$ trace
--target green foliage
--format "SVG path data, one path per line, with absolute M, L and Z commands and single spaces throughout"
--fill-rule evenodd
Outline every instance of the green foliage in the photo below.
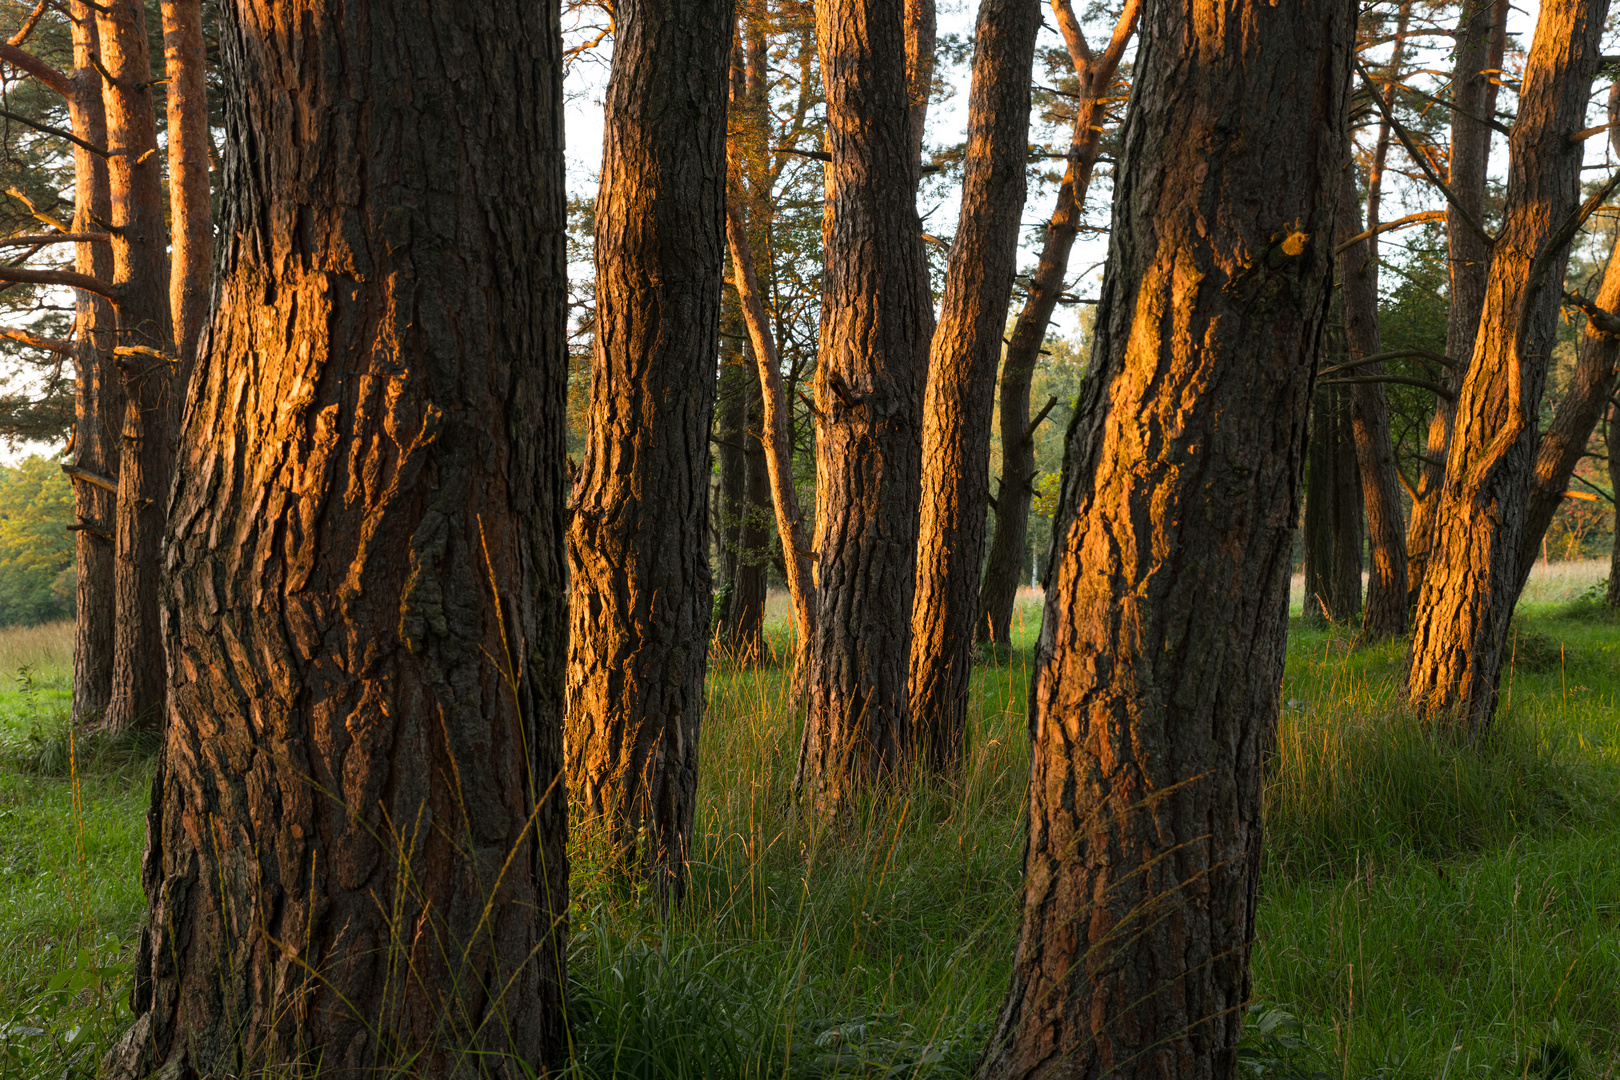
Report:
M 57 459 L 34 456 L 13 467 L 0 466 L 0 626 L 28 625 L 71 616 L 74 609 L 74 538 L 66 527 L 74 522 L 74 496 Z

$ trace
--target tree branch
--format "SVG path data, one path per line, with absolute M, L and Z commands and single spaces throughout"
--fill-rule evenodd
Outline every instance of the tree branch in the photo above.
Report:
M 1426 389 L 1449 401 L 1455 401 L 1456 395 L 1439 384 L 1426 380 L 1403 376 L 1386 374 L 1379 376 L 1352 376 L 1318 381 L 1317 386 L 1359 384 L 1397 383 Z
M 1409 225 L 1430 221 L 1444 220 L 1447 212 L 1438 210 L 1418 212 L 1392 221 L 1382 223 L 1350 238 L 1339 244 L 1334 251 L 1335 256 L 1343 253 L 1356 245 L 1383 233 Z
M 1357 70 L 1372 96 L 1380 112 L 1389 123 L 1411 159 L 1417 164 L 1431 184 L 1443 193 L 1447 200 L 1474 232 L 1489 246 L 1494 246 L 1494 239 L 1466 209 L 1457 197 L 1435 172 L 1425 156 L 1418 151 L 1409 134 L 1395 117 L 1373 85 L 1370 77 L 1357 57 L 1355 64 Z
M 1322 369 L 1318 373 L 1318 378 L 1334 373 L 1388 360 L 1406 358 L 1422 358 L 1430 360 L 1449 368 L 1456 368 L 1455 362 L 1439 353 L 1421 349 L 1404 349 L 1370 355 L 1356 360 Z
M 8 339 L 28 346 L 63 355 L 71 354 L 74 347 L 72 342 L 66 340 L 41 337 L 24 331 L 0 328 L 0 338 Z
M 0 265 L 0 282 L 22 284 L 51 285 L 79 289 L 107 297 L 117 303 L 120 299 L 117 290 L 112 286 L 90 275 L 66 270 L 45 270 Z
M 65 98 L 70 97 L 72 93 L 72 84 L 69 77 L 34 55 L 12 43 L 0 43 L 0 60 L 19 68 Z
M 1059 400 L 1057 396 L 1051 396 L 1047 402 L 1030 422 L 1023 437 L 1024 442 L 1030 442 L 1039 426 L 1049 413 L 1057 404 Z
M 111 235 L 103 233 L 62 233 L 47 235 L 29 235 L 0 239 L 0 247 L 36 247 L 59 243 L 78 242 L 110 242 Z
M 18 31 L 9 40 L 8 44 L 14 46 L 21 46 L 30 35 L 40 19 L 51 3 L 51 0 L 40 0 L 39 4 L 35 7 Z
M 63 463 L 60 467 L 69 477 L 116 494 L 118 490 L 116 482 L 111 479 L 76 466 Z
M 1620 316 L 1603 310 L 1591 301 L 1575 293 L 1566 290 L 1563 294 L 1565 302 L 1586 314 L 1590 325 L 1598 332 L 1608 335 L 1620 335 Z
M 4 109 L 0 109 L 0 116 L 14 121 L 45 134 L 64 139 L 102 158 L 111 158 L 111 153 L 103 148 L 97 147 L 67 131 L 42 123 Z

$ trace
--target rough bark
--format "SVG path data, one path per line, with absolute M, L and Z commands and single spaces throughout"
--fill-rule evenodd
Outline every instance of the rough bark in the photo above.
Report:
M 745 225 L 736 204 L 728 202 L 727 237 L 745 324 L 749 333 L 761 388 L 762 442 L 777 530 L 784 556 L 783 563 L 793 607 L 796 635 L 793 681 L 796 699 L 803 695 L 809 668 L 809 650 L 815 636 L 817 595 L 811 559 L 812 551 L 794 481 L 789 407 L 783 383 L 780 362 L 767 311 L 763 303 Z
M 117 365 L 122 375 L 124 398 L 114 531 L 115 618 L 112 693 L 103 721 L 107 730 L 158 729 L 164 716 L 165 672 L 159 611 L 162 542 L 174 457 L 171 419 L 174 347 L 168 296 L 167 231 L 157 142 L 144 4 L 139 0 L 114 0 L 96 9 L 101 61 L 108 75 L 102 86 L 109 150 L 113 283 L 117 296 Z
M 823 817 L 838 813 L 857 789 L 906 768 L 914 750 L 907 695 L 921 450 L 921 387 L 931 331 L 920 223 L 915 206 L 915 171 L 908 141 L 907 31 L 902 6 L 873 0 L 817 0 L 817 35 L 825 93 L 830 160 L 825 167 L 824 282 L 815 388 L 818 416 L 816 537 L 818 614 L 808 682 L 807 717 L 795 780 L 795 790 L 807 790 Z
M 1456 201 L 1446 203 L 1449 268 L 1448 312 L 1445 353 L 1455 364 L 1444 373 L 1442 384 L 1454 397 L 1437 396 L 1407 531 L 1409 606 L 1415 604 L 1428 566 L 1438 504 L 1456 411 L 1455 395 L 1460 389 L 1471 357 L 1485 302 L 1491 257 L 1490 246 L 1466 221 L 1484 222 L 1487 169 L 1494 129 L 1483 120 L 1494 117 L 1499 75 L 1505 46 L 1508 1 L 1464 3 L 1457 33 L 1452 84 L 1451 138 L 1448 185 Z
M 1060 22 L 1074 27 L 1070 44 L 1082 99 L 1078 104 L 1068 159 L 1035 273 L 1005 350 L 999 392 L 1000 473 L 991 542 L 981 584 L 976 640 L 1001 645 L 1008 641 L 1014 604 L 1028 558 L 1028 524 L 1035 474 L 1033 433 L 1029 429 L 1030 387 L 1045 333 L 1060 296 L 1070 254 L 1082 218 L 1087 190 L 1100 149 L 1108 96 L 1125 48 L 1133 33 L 1140 8 L 1138 0 L 1127 0 L 1108 46 L 1101 55 L 1092 58 L 1066 0 L 1053 0 Z
M 1361 494 L 1350 412 L 1349 387 L 1318 386 L 1315 397 L 1307 458 L 1307 489 L 1303 531 L 1305 548 L 1303 617 L 1310 623 L 1347 623 L 1361 611 Z M 1330 335 L 1339 342 L 1333 354 L 1343 356 L 1343 336 L 1335 330 Z
M 530 1076 L 560 1062 L 567 906 L 566 807 L 560 775 L 565 571 L 563 556 L 566 275 L 560 20 L 554 3 L 239 0 L 222 11 L 220 39 L 228 87 L 223 177 L 235 194 L 223 233 L 221 295 L 183 426 L 167 551 L 164 617 L 171 676 L 166 744 L 151 804 L 144 872 L 149 908 L 134 964 L 134 1025 L 102 1063 L 108 1080 L 153 1076 Z
M 1511 136 L 1503 231 L 1494 244 L 1484 305 L 1469 370 L 1462 383 L 1443 485 L 1436 499 L 1433 537 L 1414 620 L 1406 692 L 1425 713 L 1448 720 L 1476 739 L 1489 728 L 1517 586 L 1530 479 L 1534 467 L 1536 418 L 1553 345 L 1564 269 L 1577 218 L 1582 147 L 1567 136 L 1582 128 L 1590 85 L 1600 60 L 1599 37 L 1607 8 L 1606 0 L 1559 0 L 1543 4 L 1525 70 L 1519 114 Z
M 74 482 L 76 524 L 86 526 L 75 533 L 76 586 L 73 713 L 75 726 L 96 725 L 103 720 L 112 692 L 115 610 L 113 533 L 116 508 L 114 494 L 81 479 Z M 116 479 L 119 460 L 118 434 L 123 420 L 123 386 L 114 361 L 116 314 L 107 298 L 82 290 L 77 297 L 75 352 L 75 418 L 71 464 L 89 473 Z M 100 76 L 91 62 L 99 50 L 94 14 L 81 0 L 76 0 L 69 10 L 74 52 L 74 68 L 69 108 L 73 132 L 90 145 L 105 146 L 107 137 Z M 96 222 L 108 222 L 112 214 L 106 160 L 78 145 L 74 152 L 76 201 L 74 229 L 81 232 L 100 231 Z M 107 243 L 77 243 L 74 269 L 108 283 L 113 279 L 112 250 Z
M 1579 346 L 1577 361 L 1570 386 L 1536 448 L 1522 541 L 1518 556 L 1518 578 L 1514 596 L 1522 592 L 1545 535 L 1567 491 L 1571 476 L 1585 453 L 1592 434 L 1604 415 L 1616 382 L 1616 365 L 1620 358 L 1620 327 L 1612 324 L 1605 331 L 1588 318 Z M 1611 314 L 1620 309 L 1620 237 L 1616 237 L 1594 305 Z M 1615 96 L 1620 96 L 1620 83 L 1615 83 Z
M 1021 923 L 1012 983 L 982 1070 L 982 1077 L 1231 1077 L 1250 984 L 1248 969 L 1260 864 L 1262 764 L 1275 729 L 1286 630 L 1287 586 L 1314 362 L 1328 305 L 1335 207 L 1346 150 L 1345 109 L 1355 12 L 1341 0 L 1272 5 L 1254 0 L 1215 5 L 1200 1 L 1148 7 L 1117 174 L 1110 256 L 1099 302 L 1094 359 L 1068 439 L 1049 587 L 1031 698 L 1032 770 Z
M 1401 490 L 1389 420 L 1388 400 L 1383 386 L 1374 382 L 1350 385 L 1350 415 L 1366 525 L 1370 566 L 1360 638 L 1367 643 L 1405 634 L 1407 614 L 1407 560 Z M 1376 268 L 1370 241 L 1363 241 L 1339 253 L 1338 260 L 1346 344 L 1351 363 L 1381 353 Z M 1337 245 L 1363 232 L 1354 170 L 1346 169 L 1340 198 Z M 1383 363 L 1357 366 L 1355 374 L 1376 379 L 1383 375 Z
M 174 423 L 178 425 L 195 359 L 198 338 L 207 318 L 213 254 L 213 236 L 210 195 L 208 112 L 206 98 L 206 62 L 200 0 L 162 0 L 162 18 L 165 61 L 171 245 L 170 302 L 177 363 L 175 368 Z
M 909 678 L 910 708 L 923 762 L 938 773 L 952 773 L 959 756 L 965 727 L 989 497 L 987 471 L 995 388 L 1024 203 L 1033 56 L 1041 18 L 1040 0 L 983 0 L 978 14 L 969 101 L 967 151 L 959 220 L 949 259 L 941 313 L 933 335 L 922 434 L 923 471 Z
M 596 327 L 587 444 L 575 490 L 569 540 L 571 579 L 568 738 L 569 795 L 620 867 L 644 878 L 663 902 L 676 902 L 684 890 L 686 847 L 694 813 L 711 603 L 707 524 L 708 456 L 725 246 L 725 145 L 729 62 L 734 24 L 731 0 L 634 0 L 615 8 L 616 40 L 606 100 L 603 164 L 596 216 Z
M 1620 406 L 1611 405 L 1606 435 L 1610 488 L 1611 494 L 1620 492 L 1620 457 Z M 1620 609 L 1620 512 L 1617 512 L 1617 521 L 1611 546 L 1611 564 L 1607 584 L 1605 603 L 1611 608 Z

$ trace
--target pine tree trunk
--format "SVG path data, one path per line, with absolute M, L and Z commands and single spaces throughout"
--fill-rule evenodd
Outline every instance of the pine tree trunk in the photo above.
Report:
M 1305 583 L 1304 618 L 1311 624 L 1345 624 L 1361 611 L 1361 500 L 1347 386 L 1320 386 L 1316 391 L 1307 461 L 1307 493 L 1304 520 L 1305 548 Z M 1329 336 L 1338 340 L 1341 347 L 1334 350 L 1335 358 L 1343 358 L 1342 337 L 1335 329 Z
M 1605 414 L 1616 382 L 1616 364 L 1620 357 L 1620 318 L 1602 330 L 1589 318 L 1583 331 L 1576 366 L 1567 392 L 1537 444 L 1523 534 L 1518 557 L 1518 578 L 1515 596 L 1522 592 L 1546 533 L 1568 489 L 1570 479 L 1586 450 L 1593 432 Z M 1620 236 L 1616 237 L 1607 263 L 1603 279 L 1593 304 L 1611 315 L 1620 307 Z M 1620 81 L 1611 93 L 1611 117 L 1618 119 L 1612 107 L 1620 97 Z
M 1388 400 L 1383 386 L 1373 381 L 1350 385 L 1350 418 L 1367 532 L 1370 567 L 1360 638 L 1367 643 L 1405 634 L 1407 611 L 1407 564 L 1401 490 L 1389 420 Z M 1345 337 L 1351 363 L 1381 353 L 1376 268 L 1367 240 L 1342 252 L 1338 258 Z M 1340 200 L 1336 244 L 1362 233 L 1359 197 L 1353 169 L 1346 169 Z M 1348 374 L 1361 379 L 1380 379 L 1385 372 L 1382 363 L 1357 366 Z
M 915 169 L 908 140 L 907 32 L 902 6 L 875 0 L 817 0 L 816 11 L 831 158 L 824 171 L 827 201 L 824 234 L 825 269 L 815 396 L 818 411 L 816 544 L 818 601 L 804 731 L 794 789 L 808 791 L 823 817 L 838 813 L 857 789 L 907 768 L 914 750 L 907 694 L 921 455 L 921 389 L 931 330 L 924 290 L 926 270 L 915 200 Z
M 171 237 L 170 305 L 176 352 L 173 404 L 174 422 L 178 427 L 202 326 L 207 322 L 213 255 L 213 234 L 210 197 L 208 114 L 206 98 L 206 60 L 199 0 L 162 0 L 162 16 L 165 65 Z
M 164 714 L 165 670 L 159 612 L 162 542 L 174 460 L 173 426 L 171 421 L 174 346 L 167 288 L 169 272 L 161 158 L 157 154 L 155 115 L 150 90 L 151 74 L 144 5 L 140 0 L 110 0 L 97 14 L 101 62 L 112 78 L 102 83 L 108 138 L 114 287 L 118 290 L 116 363 L 123 377 L 125 408 L 122 420 L 114 535 L 115 607 L 112 692 L 103 725 L 110 731 L 159 730 Z
M 522 1076 L 560 1062 L 567 898 L 561 728 L 565 619 L 563 544 L 566 273 L 560 28 L 557 7 L 502 0 L 422 3 L 240 0 L 222 11 L 220 38 L 229 95 L 223 174 L 235 195 L 223 233 L 221 296 L 181 437 L 163 602 L 171 680 L 166 745 L 149 815 L 144 877 L 150 905 L 134 963 L 134 1025 L 102 1063 L 106 1080 L 161 1076 Z
M 747 663 L 759 663 L 764 651 L 763 625 L 767 591 L 767 570 L 770 559 L 771 492 L 760 434 L 763 421 L 758 378 L 749 378 L 745 384 L 742 438 L 742 492 L 737 539 L 737 566 L 727 617 L 729 642 L 735 656 Z M 744 345 L 745 377 L 749 368 L 757 370 L 750 346 Z
M 802 699 L 807 690 L 810 648 L 815 638 L 817 596 L 810 548 L 794 480 L 788 403 L 775 342 L 760 291 L 746 228 L 736 204 L 728 205 L 727 236 L 741 304 L 757 367 L 761 391 L 762 444 L 779 542 L 783 550 L 783 565 L 793 606 L 795 625 L 794 700 Z
M 1314 365 L 1328 307 L 1336 204 L 1346 149 L 1345 114 L 1355 12 L 1342 0 L 1276 5 L 1246 0 L 1215 8 L 1166 2 L 1146 9 L 1116 183 L 1110 257 L 1098 308 L 1094 360 L 1070 431 L 1031 707 L 1033 753 L 1021 923 L 1014 972 L 981 1077 L 1230 1077 L 1251 988 L 1248 967 L 1260 867 L 1262 766 L 1274 734 L 1287 622 L 1287 585 Z
M 116 509 L 115 494 L 81 478 L 74 481 L 76 590 L 73 707 L 74 726 L 93 726 L 103 721 L 112 692 L 114 624 L 114 525 Z M 123 418 L 123 386 L 114 361 L 116 314 L 109 299 L 81 290 L 77 295 L 75 354 L 75 417 L 72 464 L 85 473 L 116 481 L 119 458 L 118 436 Z M 95 17 L 83 0 L 75 0 L 69 11 L 74 50 L 74 69 L 69 107 L 73 132 L 91 145 L 105 146 L 107 135 L 100 76 L 91 61 L 100 54 Z M 112 215 L 106 160 L 81 147 L 74 147 L 76 201 L 74 229 L 81 232 L 101 231 L 96 222 L 107 222 Z M 109 283 L 113 278 L 112 248 L 103 242 L 76 244 L 75 270 Z
M 1591 81 L 1600 61 L 1599 41 L 1607 0 L 1550 0 L 1542 5 L 1524 76 L 1519 115 L 1512 132 L 1503 230 L 1495 242 L 1479 332 L 1457 405 L 1444 482 L 1436 502 L 1433 541 L 1414 619 L 1407 678 L 1409 698 L 1427 713 L 1448 719 L 1474 738 L 1482 737 L 1490 724 L 1517 586 L 1530 481 L 1534 466 L 1537 413 L 1554 341 L 1561 286 L 1578 206 L 1582 147 L 1567 137 L 1583 126 Z
M 997 364 L 1000 358 L 1024 204 L 1032 67 L 1041 11 L 1038 0 L 982 0 L 977 22 L 968 115 L 969 134 L 959 222 L 951 250 L 940 319 L 933 336 L 923 424 L 923 474 L 910 663 L 910 708 L 924 762 L 934 771 L 950 774 L 958 761 L 965 728 L 989 498 L 987 472 Z
M 1611 405 L 1606 433 L 1606 442 L 1610 488 L 1611 492 L 1620 492 L 1620 445 L 1620 406 Z M 1617 512 L 1613 538 L 1611 545 L 1611 564 L 1607 584 L 1605 602 L 1609 608 L 1620 609 L 1620 512 Z
M 718 579 L 715 585 L 719 626 L 712 628 L 723 645 L 729 643 L 731 629 L 729 620 L 730 598 L 736 585 L 739 565 L 740 534 L 747 477 L 744 457 L 748 384 L 754 381 L 753 372 L 747 367 L 738 341 L 722 336 L 720 348 L 720 369 L 717 390 L 714 455 L 718 473 L 711 506 L 710 525 L 714 538 Z M 722 313 L 722 322 L 729 323 L 728 313 Z
M 1505 47 L 1508 0 L 1496 0 L 1494 6 L 1482 2 L 1464 4 L 1457 32 L 1452 88 L 1451 132 L 1448 185 L 1456 201 L 1446 205 L 1449 278 L 1446 353 L 1454 365 L 1446 370 L 1441 383 L 1453 398 L 1437 397 L 1407 532 L 1409 607 L 1416 604 L 1429 563 L 1440 490 L 1444 480 L 1458 393 L 1475 350 L 1475 341 L 1485 303 L 1491 258 L 1490 244 L 1469 221 L 1484 224 L 1488 161 L 1494 129 L 1484 120 L 1494 116 L 1499 75 Z
M 1094 60 L 1075 54 L 1078 84 L 1084 98 L 1078 104 L 1067 165 L 1030 288 L 1011 333 L 1002 364 L 998 410 L 1001 447 L 1001 464 L 992 535 L 981 585 L 976 640 L 1001 646 L 1008 642 L 1016 594 L 1029 559 L 1028 519 L 1033 497 L 1035 470 L 1033 433 L 1029 431 L 1029 409 L 1032 378 L 1049 323 L 1056 306 L 1083 211 L 1089 183 L 1099 153 L 1108 97 L 1127 41 L 1133 33 L 1140 8 L 1136 0 L 1127 0 L 1107 50 Z
M 616 40 L 606 102 L 604 151 L 596 221 L 596 330 L 587 448 L 575 490 L 569 537 L 571 568 L 568 751 L 570 794 L 590 829 L 600 829 L 618 863 L 645 878 L 664 902 L 677 901 L 685 887 L 686 847 L 694 814 L 711 608 L 707 521 L 708 442 L 712 415 L 724 253 L 726 99 L 733 27 L 732 0 L 632 0 L 615 7 Z

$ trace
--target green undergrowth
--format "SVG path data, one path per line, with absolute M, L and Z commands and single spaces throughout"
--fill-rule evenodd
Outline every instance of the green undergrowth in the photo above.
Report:
M 1265 796 L 1267 844 L 1254 958 L 1255 995 L 1241 1057 L 1244 1077 L 1600 1077 L 1620 1072 L 1620 621 L 1581 601 L 1523 606 L 1497 724 L 1481 746 L 1464 746 L 1414 719 L 1400 704 L 1402 642 L 1355 649 L 1348 631 L 1292 626 L 1277 739 Z M 788 627 L 773 623 L 764 666 L 717 658 L 711 670 L 688 893 L 672 913 L 613 875 L 586 839 L 572 842 L 570 981 L 571 1077 L 950 1077 L 971 1075 L 1010 977 L 1029 758 L 1024 707 L 1039 605 L 1024 601 L 1010 654 L 988 655 L 976 670 L 964 766 L 955 784 L 917 783 L 898 796 L 863 804 L 849 822 L 819 831 L 793 809 L 799 717 L 787 698 Z M 0 1025 L 0 1077 L 75 1074 L 122 1021 L 122 984 L 141 904 L 136 874 L 149 771 L 138 754 L 103 752 L 78 773 L 79 790 L 24 754 L 0 763 Z M 0 739 L 36 725 L 0 698 Z

